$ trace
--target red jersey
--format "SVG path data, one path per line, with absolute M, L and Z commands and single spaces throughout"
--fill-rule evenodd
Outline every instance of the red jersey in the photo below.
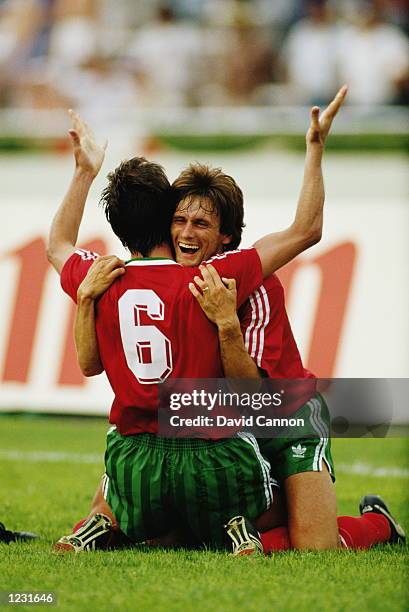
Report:
M 273 274 L 265 280 L 261 286 L 252 294 L 239 311 L 239 315 L 246 348 L 259 367 L 266 371 L 268 377 L 292 379 L 301 378 L 311 378 L 315 376 L 303 367 L 302 360 L 291 329 L 285 307 L 284 289 L 277 276 Z
M 293 335 L 286 311 L 285 305 L 284 290 L 277 276 L 273 274 L 265 280 L 261 286 L 252 294 L 239 311 L 239 315 L 246 348 L 251 357 L 255 360 L 256 364 L 266 372 L 269 379 L 287 379 L 282 383 L 280 391 L 285 390 L 285 400 L 281 408 L 273 410 L 275 416 L 290 416 L 316 394 L 316 383 L 315 376 L 303 366 L 300 354 Z
M 125 274 L 117 279 L 98 301 L 96 309 L 96 328 L 101 359 L 115 396 L 110 415 L 110 422 L 116 425 L 123 436 L 143 432 L 157 433 L 158 384 L 169 378 L 223 378 L 223 373 L 216 327 L 208 321 L 188 287 L 194 276 L 200 274 L 199 268 L 187 268 L 167 259 L 136 259 L 128 262 Z M 262 281 L 261 263 L 255 248 L 218 255 L 210 260 L 221 276 L 235 278 L 237 282 L 238 304 L 241 305 Z M 84 250 L 78 250 L 66 261 L 61 274 L 61 284 L 65 292 L 75 301 L 78 288 L 97 255 Z

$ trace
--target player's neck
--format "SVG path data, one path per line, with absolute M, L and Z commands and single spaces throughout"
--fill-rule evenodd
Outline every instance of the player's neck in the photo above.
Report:
M 157 258 L 174 259 L 172 251 L 168 244 L 163 244 L 155 247 L 149 252 L 148 257 L 151 258 Z M 137 252 L 131 253 L 132 258 L 138 258 L 138 259 L 143 257 L 141 253 Z
M 159 258 L 174 259 L 174 257 L 171 249 L 169 245 L 167 244 L 163 244 L 152 249 L 149 254 L 149 257 L 154 258 Z

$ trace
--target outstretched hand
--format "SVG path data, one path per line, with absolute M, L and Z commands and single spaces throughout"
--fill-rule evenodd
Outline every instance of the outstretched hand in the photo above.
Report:
M 96 143 L 95 138 L 92 131 L 87 124 L 81 118 L 77 113 L 70 109 L 68 112 L 72 121 L 72 127 L 69 131 L 69 135 L 73 144 L 74 155 L 77 168 L 90 173 L 95 177 L 98 173 L 104 160 L 107 141 L 100 145 Z
M 311 109 L 311 123 L 306 135 L 307 146 L 316 145 L 323 147 L 331 127 L 333 121 L 343 103 L 349 88 L 345 85 L 340 88 L 340 89 L 335 97 L 320 116 L 320 111 L 319 107 L 315 106 Z
M 78 299 L 89 299 L 96 300 L 106 291 L 117 278 L 125 273 L 125 263 L 120 259 L 113 255 L 108 255 L 97 258 L 89 269 L 87 274 L 79 286 L 77 293 Z

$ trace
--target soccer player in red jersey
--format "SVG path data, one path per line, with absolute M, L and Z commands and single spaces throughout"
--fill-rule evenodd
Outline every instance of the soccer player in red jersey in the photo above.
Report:
M 135 257 L 126 268 L 126 275 L 119 271 L 117 281 L 99 300 L 96 326 L 102 361 L 116 395 L 109 420 L 117 426 L 117 434 L 112 433 L 108 445 L 107 471 L 110 475 L 108 499 L 124 530 L 131 539 L 138 540 L 154 528 L 164 531 L 157 514 L 153 521 L 153 505 L 158 498 L 149 499 L 150 526 L 141 519 L 147 505 L 142 497 L 141 508 L 131 508 L 129 488 L 145 489 L 139 469 L 127 464 L 123 452 L 130 437 L 141 440 L 140 435 L 156 433 L 157 384 L 170 376 L 216 377 L 222 373 L 215 332 L 204 318 L 196 322 L 197 340 L 192 331 L 181 340 L 182 328 L 177 321 L 196 321 L 195 311 L 201 312 L 187 289 L 188 280 L 196 280 L 197 271 L 179 266 L 170 260 L 170 248 L 166 238 L 174 208 L 162 169 L 140 158 L 122 164 L 110 176 L 109 185 L 103 195 L 106 215 L 114 231 Z M 266 276 L 320 239 L 324 196 L 321 167 L 322 150 L 314 148 L 307 153 L 304 182 L 294 223 L 285 231 L 270 235 L 258 241 L 253 250 L 218 255 L 214 264 L 222 275 L 236 277 L 239 284 L 239 301 L 243 301 L 260 282 L 262 276 Z M 95 166 L 103 162 L 103 149 L 96 153 L 90 129 L 73 113 L 74 127 L 72 134 L 78 169 L 68 192 L 54 219 L 50 233 L 48 257 L 61 276 L 63 288 L 75 301 L 81 284 L 92 263 L 93 254 L 74 249 L 88 189 L 93 179 Z M 203 337 L 209 339 L 206 348 L 208 357 L 197 351 L 197 341 Z M 215 220 L 219 226 L 219 211 L 211 211 L 205 220 L 209 229 Z M 319 132 L 318 109 L 312 110 L 312 124 Z M 158 452 L 151 475 L 160 479 Z M 342 101 L 345 91 L 338 94 L 334 116 Z M 161 264 L 146 260 L 147 256 L 163 258 Z M 231 242 L 232 237 L 224 233 L 224 243 Z M 89 152 L 100 159 L 89 161 Z M 188 366 L 181 366 L 187 354 Z M 260 514 L 253 503 L 253 514 Z M 197 496 L 198 508 L 204 509 Z M 122 472 L 119 478 L 118 457 Z M 152 447 L 158 443 L 149 438 Z M 142 521 L 135 521 L 135 512 Z M 194 530 L 193 519 L 190 526 Z
M 262 548 L 267 553 L 292 549 L 327 549 L 341 546 L 355 549 L 367 548 L 380 543 L 399 543 L 405 541 L 405 533 L 382 499 L 375 495 L 365 495 L 359 505 L 361 517 L 337 516 L 335 490 L 332 483 L 334 468 L 330 450 L 329 418 L 318 398 L 313 398 L 299 410 L 312 424 L 317 434 L 314 438 L 301 437 L 258 439 L 260 449 L 271 464 L 274 482 L 285 488 L 286 512 L 278 501 L 278 494 L 274 493 L 275 502 L 271 512 L 258 520 L 259 533 L 242 517 L 235 517 L 227 527 L 231 537 L 235 554 L 248 554 Z M 231 278 L 222 281 L 214 268 L 208 265 L 198 286 L 205 284 L 208 289 L 204 294 L 192 287 L 192 291 L 208 318 L 217 325 L 224 371 L 227 377 L 248 379 L 257 377 L 310 379 L 314 376 L 304 368 L 286 315 L 283 287 L 274 274 L 263 282 L 241 309 L 237 312 L 235 281 Z M 273 525 L 277 528 L 269 529 Z
M 250 300 L 251 308 L 247 310 L 251 315 L 247 326 L 243 312 L 242 328 L 245 333 L 246 345 L 256 359 L 257 365 L 271 376 L 282 377 L 294 377 L 311 376 L 304 369 L 286 317 L 283 298 L 283 292 L 278 280 L 273 276 L 258 289 Z M 175 250 L 179 249 L 186 257 L 190 265 L 204 244 L 209 253 L 209 248 L 221 248 L 218 243 L 217 228 L 210 228 L 210 234 L 204 223 L 196 216 L 193 205 L 193 213 L 196 235 L 192 243 L 192 234 L 185 233 L 182 240 L 174 241 Z M 232 361 L 225 360 L 226 376 L 231 365 L 231 376 L 238 376 L 237 363 L 241 368 L 244 376 L 249 376 L 247 367 L 241 357 L 241 351 L 244 347 L 241 334 L 240 338 L 242 346 L 237 345 L 237 333 L 228 324 L 218 331 L 227 335 L 231 347 L 236 343 Z M 354 522 L 356 537 L 351 541 L 344 535 L 350 546 L 369 544 L 384 540 L 387 527 L 376 534 L 372 533 L 366 538 L 362 538 L 363 519 L 356 519 L 352 517 L 342 517 L 350 522 Z M 314 534 L 309 532 L 305 533 L 304 542 L 299 543 L 298 547 L 317 548 L 329 547 L 323 541 L 322 535 L 325 531 L 325 510 L 320 499 L 320 513 L 315 513 L 315 522 L 320 525 L 320 536 L 314 539 Z M 180 230 L 184 223 L 183 216 L 187 210 L 192 215 L 191 201 L 187 208 L 180 207 L 175 217 L 176 235 L 181 238 Z M 275 539 L 270 542 L 270 550 L 284 549 L 282 534 L 275 534 Z M 297 546 L 297 542 L 290 542 L 286 532 L 286 546 Z M 303 486 L 297 486 L 295 496 L 301 494 Z M 323 452 L 317 464 L 317 468 L 321 462 L 326 460 Z M 366 517 L 366 529 L 371 523 L 369 513 Z M 300 484 L 308 488 L 311 484 L 306 483 L 303 475 L 304 484 L 300 479 Z M 271 326 L 272 321 L 276 321 L 278 316 L 279 326 Z M 115 275 L 117 271 L 113 267 L 111 273 Z M 222 212 L 220 222 L 224 221 Z M 280 321 L 280 309 L 283 315 Z M 275 335 L 276 342 L 271 342 Z M 248 366 L 255 366 L 252 361 Z M 223 345 L 222 341 L 221 346 L 223 355 Z M 270 333 L 274 329 L 273 337 Z

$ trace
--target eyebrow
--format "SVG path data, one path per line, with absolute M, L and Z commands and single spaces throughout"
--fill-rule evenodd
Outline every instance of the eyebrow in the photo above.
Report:
M 210 219 L 209 219 L 205 216 L 196 216 L 189 219 L 193 223 L 204 223 L 208 225 L 210 224 Z M 182 212 L 181 213 L 177 212 L 173 214 L 173 220 L 183 219 L 187 219 L 187 215 Z
M 204 217 L 196 217 L 191 221 L 194 223 L 203 223 L 207 225 L 211 224 L 210 223 L 209 220 Z

